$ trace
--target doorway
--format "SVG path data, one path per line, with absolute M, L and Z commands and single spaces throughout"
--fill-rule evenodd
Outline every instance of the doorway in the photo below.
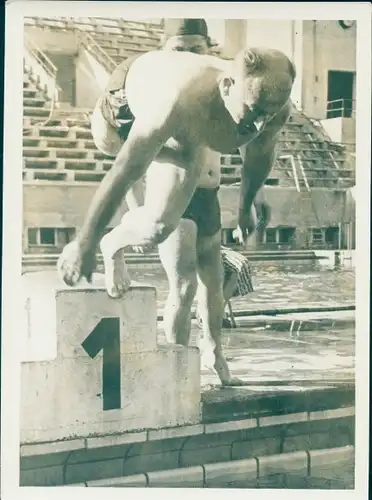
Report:
M 355 72 L 349 71 L 333 71 L 328 71 L 327 118 L 344 117 L 349 118 L 352 116 L 353 108 L 353 103 Z

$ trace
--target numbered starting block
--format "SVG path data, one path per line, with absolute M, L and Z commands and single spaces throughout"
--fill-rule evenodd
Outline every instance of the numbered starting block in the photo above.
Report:
M 32 443 L 121 433 L 126 431 L 198 423 L 200 415 L 200 361 L 198 349 L 176 345 L 158 346 L 156 338 L 157 316 L 155 286 L 134 284 L 121 300 L 110 299 L 104 287 L 103 275 L 94 275 L 93 284 L 83 284 L 70 288 L 62 284 L 55 272 L 46 271 L 25 274 L 23 278 L 24 300 L 24 326 L 22 334 L 21 427 L 21 443 Z

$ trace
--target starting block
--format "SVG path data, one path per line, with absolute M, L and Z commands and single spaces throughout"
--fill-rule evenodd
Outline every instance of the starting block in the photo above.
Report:
M 127 431 L 198 423 L 200 416 L 200 360 L 198 348 L 175 345 L 158 346 L 156 338 L 157 315 L 156 306 L 156 290 L 153 286 L 133 283 L 131 289 L 120 299 L 112 299 L 106 293 L 103 274 L 94 275 L 92 284 L 81 284 L 72 289 L 61 283 L 56 272 L 42 271 L 23 275 L 24 305 L 24 322 L 22 346 L 21 403 L 21 443 L 32 443 L 121 433 Z

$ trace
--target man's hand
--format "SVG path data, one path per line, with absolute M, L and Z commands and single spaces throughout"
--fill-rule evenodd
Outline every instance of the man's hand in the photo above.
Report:
M 240 245 L 242 245 L 245 243 L 246 239 L 246 235 L 244 235 L 243 230 L 238 226 L 233 232 L 232 234 L 234 241 Z
M 265 229 L 271 219 L 271 207 L 265 202 L 259 202 L 261 203 L 256 203 L 256 209 L 258 221 L 257 225 L 257 229 Z
M 234 240 L 238 242 L 241 245 L 245 244 L 249 236 L 254 233 L 257 226 L 257 215 L 256 210 L 253 204 L 248 214 L 241 215 L 239 218 L 239 224 L 237 228 L 233 232 L 233 236 Z
M 96 266 L 96 260 L 95 251 L 89 250 L 84 251 L 78 240 L 75 240 L 64 247 L 63 251 L 59 257 L 57 264 L 57 269 L 60 277 L 68 286 L 76 286 L 82 277 L 86 278 L 88 282 L 91 282 L 93 272 Z
M 241 245 L 245 244 L 248 238 L 256 231 L 262 233 L 265 229 L 269 222 L 271 218 L 271 209 L 269 205 L 265 202 L 261 202 L 259 203 L 255 203 L 250 212 L 247 216 L 240 217 L 239 224 L 237 228 L 233 232 L 233 237 L 235 241 Z

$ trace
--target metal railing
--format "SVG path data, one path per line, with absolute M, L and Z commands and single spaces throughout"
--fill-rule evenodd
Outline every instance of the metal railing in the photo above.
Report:
M 104 50 L 94 39 L 90 34 L 83 30 L 79 29 L 77 34 L 80 42 L 98 61 L 101 65 L 102 64 L 107 71 L 111 72 L 115 70 L 117 66 L 117 64 Z
M 57 75 L 58 69 L 40 48 L 35 43 L 30 37 L 25 34 L 24 39 L 24 69 L 29 68 L 29 76 L 32 79 L 36 79 L 37 84 L 44 94 L 46 98 L 51 101 L 50 113 L 47 119 L 41 123 L 45 125 L 50 119 L 53 113 L 57 103 L 61 89 L 57 84 Z
M 25 47 L 30 54 L 43 68 L 48 74 L 50 76 L 55 80 L 57 73 L 57 68 L 41 49 L 29 38 L 25 33 L 24 42 Z
M 338 100 L 328 101 L 327 104 L 327 118 L 331 118 L 342 117 L 349 118 L 355 115 L 355 107 L 356 99 L 336 99 Z

